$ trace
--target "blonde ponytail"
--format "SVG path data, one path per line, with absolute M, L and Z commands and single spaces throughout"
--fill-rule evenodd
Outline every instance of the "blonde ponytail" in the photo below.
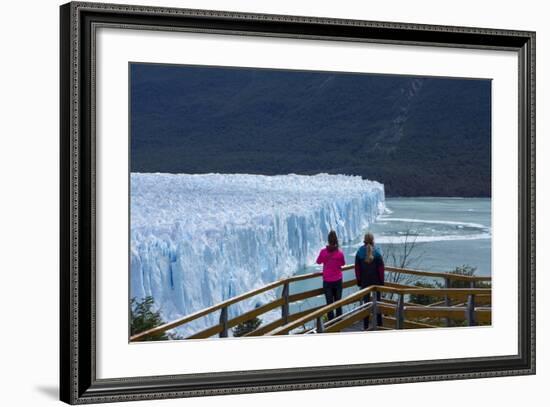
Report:
M 364 242 L 366 246 L 367 250 L 367 254 L 365 258 L 365 262 L 368 264 L 372 263 L 374 260 L 374 246 L 373 248 L 374 242 L 374 237 L 372 233 L 366 233 L 364 237 Z
M 374 258 L 373 251 L 373 247 L 371 244 L 367 244 L 367 255 L 365 261 L 365 262 L 369 264 L 373 262 Z

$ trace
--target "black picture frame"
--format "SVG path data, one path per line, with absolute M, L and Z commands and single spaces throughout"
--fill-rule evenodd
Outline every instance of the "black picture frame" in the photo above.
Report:
M 60 236 L 60 399 L 71 404 L 95 403 L 318 388 L 535 374 L 535 33 L 525 31 L 351 20 L 120 5 L 73 2 L 60 6 Z M 94 42 L 95 28 L 103 24 L 131 29 L 168 30 L 277 37 L 314 39 L 515 51 L 519 58 L 519 156 L 518 179 L 519 227 L 518 246 L 519 350 L 515 355 L 438 360 L 280 369 L 105 379 L 96 378 L 95 308 L 96 300 L 95 273 L 95 103 Z

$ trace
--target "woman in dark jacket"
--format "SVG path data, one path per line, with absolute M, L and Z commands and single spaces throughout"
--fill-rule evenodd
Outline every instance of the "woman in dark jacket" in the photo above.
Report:
M 371 233 L 367 233 L 364 238 L 364 246 L 360 247 L 355 256 L 355 273 L 357 281 L 357 285 L 362 289 L 374 285 L 384 285 L 384 262 L 380 251 L 374 244 L 374 237 Z M 382 316 L 379 312 L 376 317 L 377 319 L 377 326 L 382 326 Z M 364 318 L 364 329 L 367 330 L 369 326 L 369 317 Z M 364 302 L 370 302 L 370 292 L 363 297 Z M 376 292 L 376 297 L 379 302 L 380 299 L 380 292 Z

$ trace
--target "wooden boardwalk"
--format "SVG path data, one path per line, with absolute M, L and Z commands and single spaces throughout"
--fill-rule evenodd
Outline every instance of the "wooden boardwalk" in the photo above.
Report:
M 191 335 L 185 339 L 202 339 L 214 336 L 227 337 L 231 328 L 278 308 L 280 309 L 280 318 L 260 326 L 244 336 L 262 336 L 362 331 L 364 318 L 368 316 L 370 324 L 369 330 L 435 328 L 456 324 L 469 326 L 491 323 L 491 288 L 477 288 L 480 282 L 486 283 L 492 281 L 490 277 L 467 276 L 453 273 L 440 273 L 390 267 L 386 267 L 386 273 L 397 273 L 442 280 L 445 288 L 427 288 L 391 283 L 357 290 L 338 301 L 328 305 L 316 306 L 294 313 L 290 313 L 290 304 L 324 295 L 322 288 L 290 294 L 290 286 L 297 281 L 315 278 L 321 281 L 322 273 L 313 273 L 285 278 L 227 300 L 189 315 L 137 334 L 129 338 L 132 342 L 146 340 L 151 335 L 165 332 L 214 313 L 219 317 L 219 323 Z M 230 319 L 228 310 L 231 306 L 256 295 L 282 287 L 281 295 L 276 299 Z M 347 312 L 339 318 L 328 322 L 326 316 L 328 312 L 344 306 L 349 306 Z M 424 298 L 433 298 L 428 304 L 417 304 L 405 301 L 412 295 L 420 295 Z M 352 278 L 344 281 L 343 288 L 356 287 L 355 275 L 352 271 Z M 377 327 L 376 318 L 372 316 L 382 314 L 383 328 Z M 352 264 L 342 268 L 347 274 L 355 268 Z M 456 281 L 469 288 L 452 288 Z M 372 300 L 364 304 L 363 298 L 370 293 Z M 376 292 L 381 293 L 382 299 L 376 300 Z M 398 300 L 389 300 L 387 296 L 394 297 Z

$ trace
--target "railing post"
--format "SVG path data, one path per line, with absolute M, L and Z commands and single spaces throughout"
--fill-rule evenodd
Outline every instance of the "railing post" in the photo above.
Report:
M 281 307 L 281 317 L 283 321 L 283 325 L 288 323 L 289 309 L 289 283 L 285 282 L 283 287 L 282 294 L 283 303 Z
M 317 317 L 316 322 L 317 333 L 323 333 L 324 331 L 324 325 L 322 320 L 322 316 L 318 316 L 320 317 Z
M 475 316 L 475 297 L 473 294 L 469 294 L 468 297 L 466 312 L 466 319 L 469 327 L 470 326 L 474 326 L 476 325 Z
M 396 329 L 403 329 L 404 325 L 404 294 L 400 292 L 398 299 L 396 313 Z
M 220 324 L 222 327 L 222 329 L 219 335 L 220 338 L 224 338 L 228 337 L 228 308 L 224 306 L 221 310 L 220 317 Z
M 374 290 L 371 293 L 372 302 L 371 309 L 371 315 L 369 323 L 369 328 L 373 330 L 376 330 L 377 326 L 377 317 L 378 311 L 377 296 L 377 292 L 378 291 Z
M 447 294 L 445 294 L 444 299 L 445 306 L 448 307 L 451 305 L 450 299 Z M 449 278 L 445 278 L 445 287 L 446 289 L 450 289 L 451 287 L 451 281 Z M 447 317 L 444 318 L 445 324 L 448 328 L 450 325 L 450 319 Z

